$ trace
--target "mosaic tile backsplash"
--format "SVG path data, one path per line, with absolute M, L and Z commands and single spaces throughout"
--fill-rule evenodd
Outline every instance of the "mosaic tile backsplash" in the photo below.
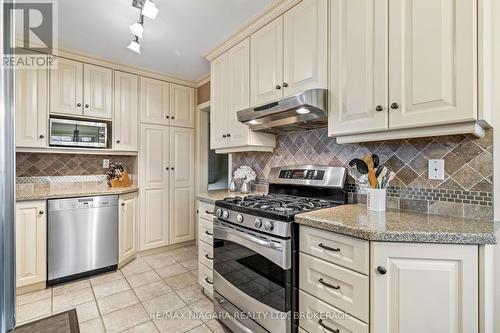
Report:
M 471 218 L 492 219 L 493 213 L 492 203 L 493 199 L 493 148 L 492 131 L 488 130 L 484 138 L 478 138 L 468 135 L 461 135 L 384 141 L 353 144 L 337 144 L 335 139 L 328 137 L 327 128 L 308 131 L 279 135 L 274 153 L 248 152 L 233 154 L 233 170 L 243 165 L 250 165 L 257 174 L 258 184 L 265 184 L 270 169 L 275 166 L 299 164 L 315 164 L 348 167 L 348 162 L 353 158 L 375 153 L 380 156 L 380 161 L 397 175 L 388 191 L 388 207 L 393 208 L 426 212 L 443 215 L 462 216 Z M 445 181 L 428 180 L 428 159 L 445 159 Z M 355 203 L 366 203 L 365 190 L 349 178 L 349 201 Z

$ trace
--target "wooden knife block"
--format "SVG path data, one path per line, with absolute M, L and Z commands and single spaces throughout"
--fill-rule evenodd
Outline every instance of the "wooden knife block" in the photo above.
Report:
M 125 170 L 123 174 L 120 178 L 111 180 L 110 185 L 111 183 L 111 187 L 116 188 L 123 187 L 127 187 L 132 185 L 132 183 L 128 175 L 128 171 Z

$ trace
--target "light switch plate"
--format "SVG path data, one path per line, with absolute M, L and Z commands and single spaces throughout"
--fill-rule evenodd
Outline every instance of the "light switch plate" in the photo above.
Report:
M 103 168 L 109 168 L 110 162 L 110 160 L 108 159 L 103 159 L 103 163 L 102 164 Z
M 444 160 L 442 159 L 430 159 L 428 162 L 428 179 L 437 180 L 444 180 L 445 178 L 444 164 Z

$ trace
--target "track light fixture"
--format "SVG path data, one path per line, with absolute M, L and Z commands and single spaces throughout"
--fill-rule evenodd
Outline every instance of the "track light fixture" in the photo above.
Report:
M 139 21 L 138 21 L 131 25 L 129 27 L 133 35 L 140 37 L 138 38 L 143 38 L 143 34 L 144 28 L 143 23 L 144 25 L 144 16 L 142 15 L 140 15 Z
M 159 11 L 155 4 L 152 0 L 132 0 L 132 6 L 141 10 L 138 21 L 129 26 L 130 30 L 134 36 L 134 38 L 127 48 L 135 52 L 140 54 L 140 47 L 139 38 L 143 38 L 144 26 L 144 17 L 147 17 L 151 19 L 155 19 Z
M 126 47 L 129 49 L 139 54 L 141 53 L 140 48 L 139 37 L 137 36 L 135 36 L 135 39 L 131 41 L 131 43 Z
M 159 11 L 157 7 L 155 6 L 154 2 L 150 0 L 146 0 L 142 9 L 142 10 L 141 14 L 151 19 L 155 19 Z

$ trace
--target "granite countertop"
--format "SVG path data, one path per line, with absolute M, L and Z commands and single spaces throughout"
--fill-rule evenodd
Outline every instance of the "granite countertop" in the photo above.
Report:
M 454 244 L 495 244 L 497 240 L 495 234 L 500 229 L 500 223 L 489 221 L 460 218 L 394 210 L 389 210 L 385 212 L 372 212 L 367 210 L 366 206 L 360 205 L 343 205 L 337 207 L 324 209 L 300 214 L 295 216 L 295 221 L 300 224 L 309 226 L 370 241 L 441 243 Z
M 211 190 L 213 191 L 209 191 L 197 194 L 197 199 L 203 202 L 214 204 L 216 200 L 221 200 L 227 197 L 238 197 L 236 196 L 244 197 L 250 195 L 264 195 L 268 193 L 263 192 L 253 191 L 247 194 L 243 194 L 239 192 L 231 192 L 227 190 Z
M 79 197 L 101 195 L 116 195 L 130 193 L 139 191 L 136 185 L 120 188 L 111 188 L 106 183 L 98 182 L 76 182 L 74 183 L 61 183 L 39 184 L 18 184 L 16 187 L 16 201 L 20 201 L 41 200 L 61 198 Z

